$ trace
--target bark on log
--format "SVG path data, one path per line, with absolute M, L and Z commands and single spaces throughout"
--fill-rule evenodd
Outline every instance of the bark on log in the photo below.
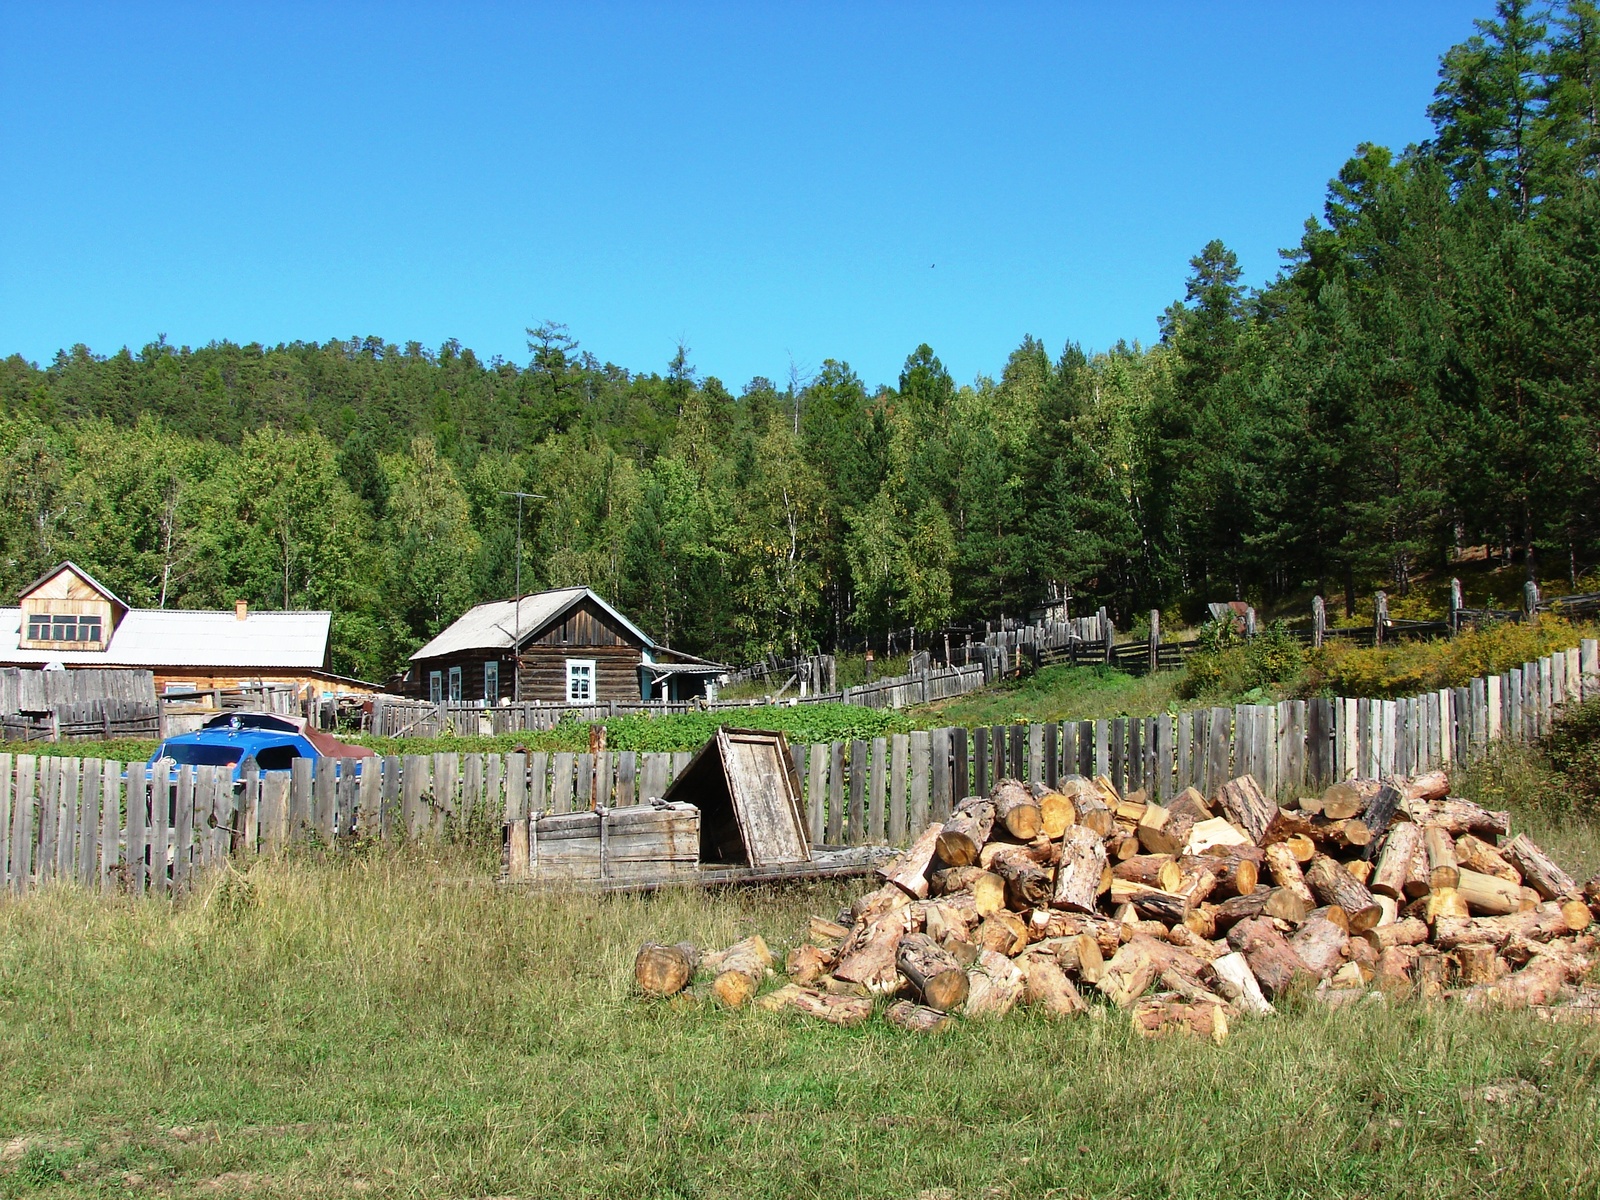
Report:
M 1199 857 L 1216 878 L 1216 887 L 1213 894 L 1220 898 L 1251 895 L 1257 888 L 1259 883 L 1259 870 L 1265 855 L 1254 847 L 1213 847 Z
M 1421 825 L 1438 824 L 1453 836 L 1470 833 L 1490 841 L 1509 832 L 1509 813 L 1504 811 L 1490 811 L 1470 802 L 1452 797 L 1447 797 L 1433 801 L 1404 801 L 1402 806 L 1416 823 Z
M 980 852 L 990 837 L 995 820 L 993 802 L 981 797 L 970 797 L 964 800 L 941 829 L 936 848 L 938 859 L 949 867 L 961 867 L 976 863 Z
M 1306 882 L 1312 893 L 1321 903 L 1340 906 L 1349 917 L 1349 932 L 1359 934 L 1377 926 L 1382 917 L 1382 911 L 1365 885 L 1348 872 L 1342 864 L 1325 855 L 1319 855 L 1311 864 L 1305 875 Z
M 1222 812 L 1254 841 L 1259 844 L 1279 811 L 1278 805 L 1266 798 L 1254 776 L 1246 774 L 1229 781 L 1222 786 L 1218 799 Z
M 1024 997 L 1027 1004 L 1038 1007 L 1053 1016 L 1077 1016 L 1087 1012 L 1087 1006 L 1054 957 L 1030 954 L 1025 956 L 1022 965 L 1024 976 Z
M 898 943 L 896 964 L 898 971 L 909 983 L 917 999 L 926 1006 L 946 1012 L 957 1010 L 967 998 L 969 983 L 966 972 L 953 956 L 926 934 L 907 934 Z
M 1064 939 L 1086 934 L 1093 938 L 1104 956 L 1111 956 L 1127 938 L 1121 923 L 1114 918 L 1095 913 L 1086 914 L 1051 909 L 1044 924 L 1032 927 L 1033 936 L 1039 941 Z
M 1153 1037 L 1181 1034 L 1206 1038 L 1219 1045 L 1227 1038 L 1229 1030 L 1225 1008 L 1220 1004 L 1152 996 L 1139 1001 L 1133 1008 L 1131 1019 L 1134 1030 L 1142 1036 Z
M 1319 819 L 1313 821 L 1309 836 L 1317 845 L 1335 848 L 1340 851 L 1360 851 L 1372 842 L 1373 835 L 1370 829 L 1360 817 L 1329 821 Z
M 1000 910 L 985 918 L 976 935 L 975 943 L 981 949 L 1000 953 L 1009 957 L 1021 952 L 1028 945 L 1029 933 L 1027 923 L 1013 912 Z
M 1190 817 L 1196 824 L 1211 819 L 1215 814 L 1197 788 L 1189 785 L 1168 807 L 1173 816 L 1185 815 Z
M 1215 990 L 1245 1013 L 1253 1015 L 1270 1015 L 1277 1012 L 1265 997 L 1245 955 L 1237 950 L 1216 958 L 1207 965 L 1205 977 L 1211 981 Z
M 1327 977 L 1343 963 L 1345 946 L 1350 935 L 1334 921 L 1323 915 L 1312 915 L 1289 940 L 1289 944 L 1305 965 L 1320 977 Z
M 1149 987 L 1156 977 L 1157 967 L 1150 954 L 1147 940 L 1137 937 L 1122 946 L 1105 966 L 1101 978 L 1095 985 L 1110 1002 L 1122 1008 L 1129 1008 Z
M 1454 955 L 1457 963 L 1457 982 L 1464 987 L 1471 987 L 1494 983 L 1502 972 L 1498 968 L 1500 963 L 1494 946 L 1486 943 L 1470 943 L 1457 948 Z
M 1449 781 L 1447 772 L 1441 769 L 1427 772 L 1408 780 L 1404 786 L 1403 795 L 1406 800 L 1434 801 L 1444 799 L 1448 794 Z
M 1192 909 L 1205 902 L 1216 889 L 1217 877 L 1204 860 L 1193 856 L 1186 856 L 1179 861 L 1180 871 L 1180 879 L 1177 888 L 1171 889 L 1188 898 Z
M 1519 834 L 1508 842 L 1503 849 L 1504 856 L 1521 874 L 1523 883 L 1531 887 L 1545 900 L 1565 900 L 1579 897 L 1580 893 L 1577 883 L 1525 834 Z
M 1406 945 L 1388 947 L 1379 953 L 1374 968 L 1374 984 L 1387 991 L 1409 991 L 1413 984 L 1413 971 L 1419 947 Z
M 1553 905 L 1542 905 L 1534 909 L 1499 917 L 1449 918 L 1438 921 L 1433 928 L 1433 940 L 1439 948 L 1449 950 L 1464 944 L 1483 942 L 1501 948 L 1514 939 L 1543 943 L 1571 936 L 1576 931 L 1561 907 Z
M 886 913 L 909 905 L 913 900 L 904 890 L 891 884 L 885 884 L 858 899 L 851 907 L 851 917 L 858 925 L 863 922 L 870 924 Z
M 1181 923 L 1190 910 L 1191 904 L 1187 896 L 1150 887 L 1130 881 L 1114 880 L 1111 889 L 1111 901 L 1113 905 L 1130 904 L 1141 917 L 1168 925 Z
M 925 1006 L 918 1005 L 908 1000 L 901 1000 L 891 1005 L 885 1012 L 885 1018 L 892 1024 L 909 1031 L 921 1033 L 939 1032 L 950 1028 L 954 1022 L 948 1014 Z
M 1375 795 L 1368 799 L 1364 809 L 1358 814 L 1375 839 L 1389 829 L 1400 809 L 1402 798 L 1401 791 L 1387 783 L 1380 786 Z
M 1458 997 L 1467 1008 L 1508 1010 L 1552 1004 L 1572 977 L 1571 965 L 1560 959 L 1547 956 L 1536 956 L 1528 965 L 1496 982 L 1469 989 Z
M 1138 826 L 1136 834 L 1140 847 L 1148 853 L 1176 855 L 1183 853 L 1188 843 L 1194 824 L 1193 818 L 1187 814 L 1175 814 L 1157 805 L 1147 805 L 1145 816 Z M 1153 818 L 1159 813 L 1159 821 Z
M 817 916 L 812 916 L 808 921 L 807 939 L 817 945 L 832 948 L 843 942 L 850 935 L 850 929 L 843 925 Z
M 1228 944 L 1232 949 L 1244 953 L 1266 997 L 1275 1000 L 1293 988 L 1314 982 L 1314 975 L 1268 918 L 1253 918 L 1236 924 L 1228 933 Z
M 1050 903 L 1053 893 L 1053 880 L 1050 870 L 1039 863 L 1027 847 L 1002 845 L 990 862 L 989 869 L 1004 880 L 1008 906 L 1015 910 L 1023 910 Z
M 648 996 L 663 997 L 674 995 L 682 991 L 692 980 L 698 959 L 698 951 L 689 942 L 670 946 L 657 943 L 644 943 L 637 954 L 634 969 L 635 982 L 641 991 Z
M 802 988 L 788 998 L 788 1005 L 801 1012 L 836 1025 L 847 1027 L 865 1022 L 872 1014 L 873 1002 L 867 997 L 832 995 Z
M 1415 878 L 1414 865 L 1423 844 L 1422 828 L 1409 821 L 1395 824 L 1386 835 L 1370 885 L 1371 891 L 1402 901 L 1408 897 L 1407 887 Z
M 938 839 L 944 826 L 936 822 L 927 827 L 904 853 L 878 869 L 878 875 L 916 899 L 925 899 L 929 894 L 928 874 L 935 855 Z
M 1259 888 L 1247 896 L 1233 897 L 1219 904 L 1205 906 L 1205 912 L 1211 917 L 1216 933 L 1222 934 L 1241 921 L 1261 916 L 1274 889 Z
M 1094 912 L 1102 875 L 1108 864 L 1105 848 L 1100 838 L 1086 825 L 1075 825 L 1066 830 L 1060 843 L 1061 859 L 1057 867 L 1054 888 L 1050 903 L 1055 908 L 1087 913 Z
M 1459 869 L 1455 858 L 1453 840 L 1448 831 L 1442 826 L 1436 824 L 1424 826 L 1424 844 L 1429 874 L 1429 889 L 1456 888 L 1459 878 Z
M 720 971 L 713 984 L 713 995 L 730 1007 L 740 1007 L 752 999 L 773 960 L 770 950 L 760 935 L 752 935 L 728 948 L 720 957 Z
M 995 1017 L 1004 1016 L 1021 998 L 1024 985 L 1022 972 L 1005 956 L 990 950 L 983 950 L 969 975 L 969 993 L 964 1012 L 968 1018 Z
M 1042 812 L 1025 784 L 1015 778 L 1003 778 L 997 782 L 990 796 L 994 803 L 996 824 L 1004 828 L 1014 837 L 1022 841 L 1030 840 L 1039 834 L 1043 826 Z
M 1425 944 L 1429 939 L 1429 928 L 1424 921 L 1414 918 L 1404 918 L 1389 924 L 1380 925 L 1365 931 L 1361 935 L 1367 943 L 1380 953 L 1393 947 Z
M 1113 878 L 1175 892 L 1180 885 L 1183 873 L 1174 857 L 1169 854 L 1145 854 L 1133 856 L 1112 866 Z
M 897 987 L 898 974 L 895 965 L 895 954 L 900 937 L 909 932 L 917 932 L 916 915 L 909 909 L 884 914 L 873 923 L 859 926 L 843 949 L 832 976 L 847 983 L 860 984 L 877 993 L 885 993 Z

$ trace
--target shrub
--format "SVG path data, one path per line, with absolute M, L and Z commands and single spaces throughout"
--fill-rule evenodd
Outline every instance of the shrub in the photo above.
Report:
M 1291 636 L 1284 622 L 1276 621 L 1259 628 L 1256 638 L 1246 640 L 1230 623 L 1209 623 L 1200 630 L 1199 645 L 1186 661 L 1186 676 L 1179 693 L 1189 700 L 1206 694 L 1223 693 L 1245 695 L 1299 682 L 1305 672 L 1307 659 L 1304 648 Z
M 1584 632 L 1561 618 L 1545 617 L 1536 625 L 1504 622 L 1449 638 L 1401 642 L 1381 647 L 1359 648 L 1336 638 L 1312 655 L 1308 689 L 1341 696 L 1395 698 L 1445 687 L 1464 686 L 1474 677 L 1499 673 L 1575 644 Z

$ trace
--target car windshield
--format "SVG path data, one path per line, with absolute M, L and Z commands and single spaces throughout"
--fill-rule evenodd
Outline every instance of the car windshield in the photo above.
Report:
M 160 757 L 168 758 L 179 765 L 234 766 L 239 760 L 239 750 L 234 746 L 190 743 L 167 743 L 162 748 Z

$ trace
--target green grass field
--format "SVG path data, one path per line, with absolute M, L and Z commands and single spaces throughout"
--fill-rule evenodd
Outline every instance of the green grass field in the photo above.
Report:
M 650 1003 L 631 994 L 631 956 L 643 939 L 690 940 L 713 947 L 759 931 L 779 950 L 796 944 L 809 914 L 835 915 L 851 887 L 602 898 L 511 893 L 492 885 L 492 856 L 460 847 L 410 851 L 266 862 L 207 885 L 183 903 L 99 899 L 65 887 L 0 904 L 0 1196 L 877 1197 L 925 1200 L 1013 1197 L 1580 1197 L 1600 1193 L 1600 1029 L 1410 1005 L 1291 1009 L 1268 1021 L 1237 1020 L 1226 1044 L 1137 1040 L 1119 1011 L 1096 1004 L 1092 1015 L 1063 1025 L 1025 1011 L 928 1039 L 877 1022 L 844 1031 L 796 1015 L 725 1011 L 702 997 Z M 1542 806 L 1522 820 L 1574 869 L 1600 867 L 1600 828 Z M 1541 763 L 1527 755 L 1476 771 L 1465 788 L 1488 800 L 1538 786 Z

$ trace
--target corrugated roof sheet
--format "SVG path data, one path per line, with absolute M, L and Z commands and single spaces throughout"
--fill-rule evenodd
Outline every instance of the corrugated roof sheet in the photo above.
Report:
M 238 620 L 234 611 L 160 610 L 132 609 L 118 622 L 106 651 L 74 651 L 21 649 L 21 609 L 0 607 L 0 665 L 27 665 L 52 662 L 74 665 L 145 667 L 215 667 L 253 669 L 290 668 L 321 669 L 327 659 L 331 614 L 325 611 L 250 612 L 246 620 Z
M 656 648 L 653 640 L 602 598 L 585 586 L 548 591 L 524 596 L 519 605 L 515 599 L 483 603 L 469 610 L 410 657 L 412 661 L 484 649 L 510 649 L 536 633 L 562 613 L 586 597 L 590 598 L 650 648 Z

